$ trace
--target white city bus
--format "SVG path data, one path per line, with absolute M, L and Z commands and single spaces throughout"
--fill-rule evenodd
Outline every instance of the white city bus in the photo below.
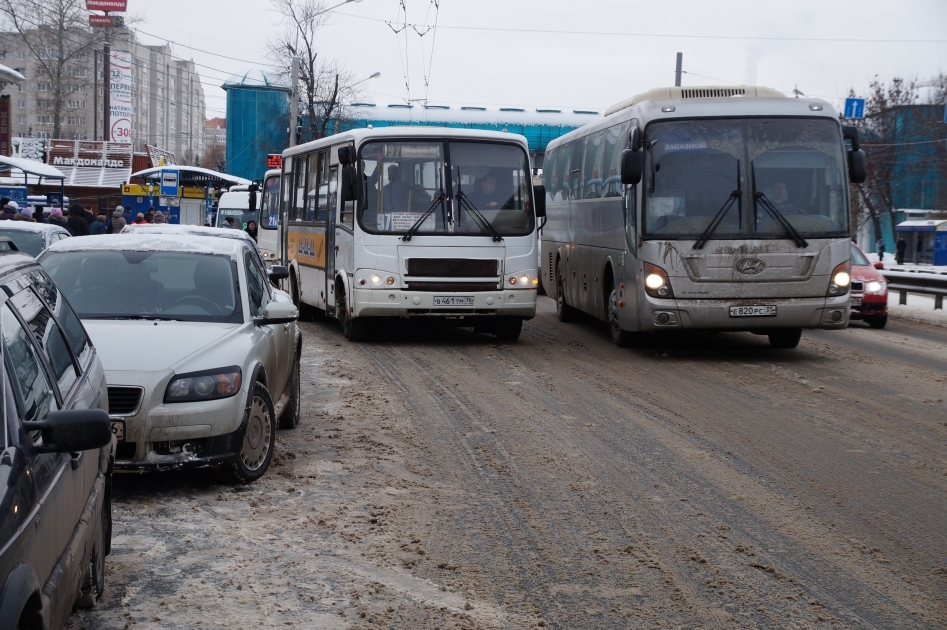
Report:
M 265 172 L 262 186 L 258 184 L 234 186 L 220 196 L 214 227 L 227 227 L 226 217 L 234 217 L 236 229 L 245 229 L 250 220 L 256 222 L 258 228 L 257 243 L 268 266 L 280 260 L 278 220 L 279 213 L 281 170 L 272 169 Z
M 865 160 L 854 129 L 840 126 L 838 115 L 826 101 L 791 98 L 765 87 L 653 89 L 609 108 L 604 118 L 550 142 L 545 156 L 544 173 L 548 218 L 541 241 L 542 279 L 546 292 L 556 297 L 559 320 L 572 321 L 580 310 L 610 323 L 616 344 L 631 345 L 642 331 L 689 329 L 745 331 L 768 335 L 773 347 L 795 348 L 803 328 L 844 329 L 849 320 L 850 244 L 848 181 L 864 181 Z
M 289 288 L 297 305 L 340 319 L 345 337 L 353 341 L 365 337 L 375 319 L 389 317 L 434 317 L 494 334 L 505 341 L 518 339 L 523 321 L 535 316 L 537 288 L 536 213 L 526 139 L 514 134 L 459 129 L 390 127 L 379 129 L 357 129 L 284 150 L 280 230 L 284 263 L 290 268 Z

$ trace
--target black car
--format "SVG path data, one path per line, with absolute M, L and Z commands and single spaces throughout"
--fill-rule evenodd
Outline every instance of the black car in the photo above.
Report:
M 104 370 L 79 319 L 51 279 L 32 257 L 15 251 L 0 251 L 0 362 L 3 368 L 0 403 L 3 409 L 0 464 L 0 629 L 59 629 L 65 624 L 74 606 L 90 607 L 104 589 L 104 557 L 109 553 L 111 534 L 111 473 L 114 451 Z

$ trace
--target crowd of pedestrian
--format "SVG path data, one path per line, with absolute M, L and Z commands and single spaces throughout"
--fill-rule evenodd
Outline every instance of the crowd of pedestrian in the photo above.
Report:
M 109 217 L 106 213 L 95 215 L 90 207 L 75 203 L 71 204 L 65 215 L 62 208 L 54 207 L 47 212 L 43 205 L 21 208 L 17 202 L 3 196 L 0 200 L 0 220 L 18 220 L 56 225 L 65 229 L 73 236 L 108 234 L 119 234 L 127 224 L 167 224 L 169 221 L 166 213 L 152 209 L 145 213 L 134 213 L 119 204 Z

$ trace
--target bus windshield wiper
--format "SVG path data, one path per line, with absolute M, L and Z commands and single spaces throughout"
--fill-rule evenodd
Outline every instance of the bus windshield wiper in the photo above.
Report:
M 765 209 L 775 221 L 781 225 L 790 235 L 797 246 L 803 248 L 808 247 L 808 243 L 786 218 L 778 208 L 777 209 L 761 190 L 760 192 L 755 192 L 754 197 L 755 201 Z
M 742 192 L 739 188 L 731 192 L 729 196 L 708 226 L 703 232 L 693 246 L 693 249 L 702 249 L 711 236 L 715 231 L 724 217 L 735 202 L 739 200 Z
M 422 224 L 434 211 L 439 203 L 443 202 L 445 195 L 444 191 L 442 189 L 437 195 L 430 206 L 421 216 L 406 232 L 400 239 L 404 241 L 410 241 L 412 237 L 416 234 Z
M 496 229 L 470 201 L 466 194 L 462 190 L 458 190 L 457 198 L 460 206 L 470 212 L 477 220 L 491 235 L 493 242 L 501 242 L 503 238 Z

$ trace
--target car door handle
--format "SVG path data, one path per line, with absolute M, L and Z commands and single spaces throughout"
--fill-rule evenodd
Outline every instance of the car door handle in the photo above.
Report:
M 79 452 L 75 452 L 71 453 L 71 464 L 72 470 L 76 470 L 81 464 L 83 460 L 84 456 L 84 451 Z

